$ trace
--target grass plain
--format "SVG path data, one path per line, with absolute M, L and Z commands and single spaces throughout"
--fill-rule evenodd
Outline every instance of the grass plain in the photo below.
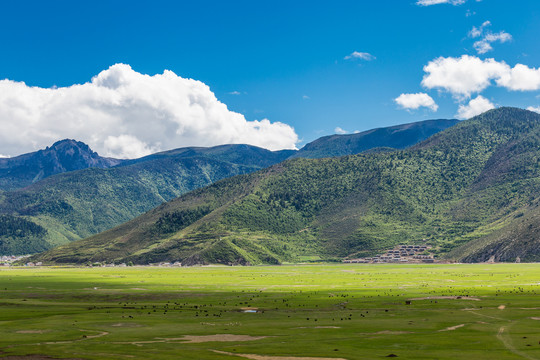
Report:
M 0 270 L 0 358 L 15 359 L 251 359 L 260 360 L 377 359 L 391 357 L 408 359 L 540 359 L 540 264 L 498 264 L 400 265 L 324 264 L 272 266 L 164 268 L 156 267 L 101 268 L 6 268 Z

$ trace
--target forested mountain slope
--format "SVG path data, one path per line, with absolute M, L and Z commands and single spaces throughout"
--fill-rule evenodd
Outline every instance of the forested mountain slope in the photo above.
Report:
M 439 119 L 437 120 L 428 120 L 388 127 L 379 128 L 353 134 L 324 136 L 312 142 L 307 144 L 295 154 L 291 157 L 314 158 L 320 158 L 359 154 L 365 151 L 378 148 L 403 149 L 422 141 L 439 132 L 453 126 L 460 121 L 453 119 Z
M 79 263 L 91 261 L 131 261 L 138 263 L 165 261 L 181 261 L 186 264 L 205 263 L 275 263 L 313 258 L 332 259 L 370 255 L 400 243 L 424 243 L 432 245 L 437 256 L 473 260 L 481 258 L 466 247 L 483 241 L 484 249 L 493 249 L 492 256 L 511 261 L 521 251 L 535 250 L 534 246 L 515 250 L 512 256 L 503 257 L 498 242 L 505 242 L 503 228 L 511 226 L 534 244 L 539 241 L 535 232 L 528 231 L 529 226 L 516 226 L 514 221 L 536 215 L 540 191 L 540 151 L 537 145 L 540 132 L 540 114 L 513 108 L 499 108 L 462 122 L 406 150 L 321 159 L 293 159 L 258 172 L 222 180 L 208 187 L 190 192 L 112 230 L 52 250 L 36 257 L 40 261 Z M 482 252 L 482 246 L 473 248 Z
M 217 149 L 173 151 L 126 163 L 118 167 L 103 169 L 94 168 L 54 175 L 25 188 L 0 194 L 0 254 L 22 254 L 39 252 L 57 245 L 90 236 L 125 222 L 162 203 L 194 189 L 202 187 L 227 177 L 252 172 L 281 161 L 290 156 L 288 152 L 275 152 L 247 145 L 231 145 Z
M 85 144 L 66 139 L 42 151 L 6 160 L 10 165 L 17 164 L 27 172 L 9 170 L 10 177 L 3 178 L 11 192 L 0 195 L 0 254 L 17 254 L 38 252 L 60 244 L 86 237 L 108 229 L 129 220 L 158 205 L 191 190 L 208 185 L 213 182 L 230 176 L 252 172 L 280 162 L 299 153 L 315 156 L 312 151 L 294 150 L 271 151 L 248 145 L 224 145 L 206 148 L 202 147 L 189 147 L 170 150 L 131 160 L 102 159 Z M 372 135 L 360 136 L 335 135 L 330 140 L 316 141 L 317 156 L 325 157 L 335 152 L 337 142 L 345 141 L 348 146 L 339 148 L 340 154 L 347 154 L 383 145 L 399 147 L 414 140 L 424 139 L 431 133 L 452 125 L 455 121 L 433 120 L 374 130 Z M 50 168 L 61 174 L 37 181 L 52 174 L 41 171 L 44 163 Z M 83 171 L 67 172 L 71 169 L 89 167 L 105 168 L 114 165 L 112 169 L 87 169 Z M 55 159 L 55 166 L 36 158 Z M 24 189 L 12 189 L 30 184 L 34 184 Z M 32 167 L 29 160 L 42 165 Z M 34 174 L 41 170 L 40 177 Z M 378 148 L 372 151 L 382 151 Z

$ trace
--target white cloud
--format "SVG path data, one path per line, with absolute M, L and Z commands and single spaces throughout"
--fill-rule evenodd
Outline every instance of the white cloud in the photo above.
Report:
M 132 158 L 140 156 L 140 154 L 148 154 L 157 152 L 162 149 L 158 147 L 153 147 L 140 140 L 136 137 L 131 135 L 122 135 L 118 136 L 109 136 L 105 139 L 104 144 L 105 148 L 111 153 L 115 154 L 116 157 L 123 158 Z
M 512 36 L 504 31 L 502 31 L 498 33 L 490 33 L 486 34 L 483 40 L 484 41 L 490 43 L 497 41 L 499 41 L 502 43 L 512 40 Z
M 348 55 L 344 57 L 345 60 L 349 60 L 358 59 L 369 61 L 376 59 L 375 56 L 371 55 L 370 53 L 364 52 L 359 52 L 355 51 Z
M 484 54 L 494 49 L 491 44 L 498 41 L 499 42 L 504 43 L 512 40 L 512 36 L 508 33 L 504 31 L 500 31 L 499 33 L 493 33 L 485 28 L 491 25 L 491 21 L 486 21 L 479 27 L 473 27 L 469 33 L 469 37 L 474 38 L 480 37 L 484 35 L 482 39 L 475 42 L 473 46 L 479 54 Z
M 417 109 L 421 107 L 427 107 L 433 111 L 437 111 L 438 106 L 435 102 L 432 97 L 425 93 L 417 93 L 413 94 L 402 94 L 394 100 L 398 105 L 405 109 Z
M 526 108 L 528 109 L 527 110 L 535 112 L 540 114 L 540 106 L 536 107 L 530 106 Z
M 229 110 L 226 105 L 218 100 L 208 86 L 199 81 L 183 78 L 168 70 L 153 76 L 137 73 L 126 64 L 117 64 L 98 74 L 89 82 L 61 88 L 47 88 L 31 87 L 22 82 L 7 80 L 0 81 L 0 152 L 14 155 L 44 147 L 62 138 L 72 138 L 86 142 L 96 151 L 102 155 L 128 158 L 142 156 L 155 151 L 187 146 L 210 146 L 228 143 L 245 143 L 272 149 L 294 148 L 299 139 L 293 128 L 287 124 L 265 120 L 247 121 L 243 115 Z
M 477 28 L 478 27 L 473 26 L 469 33 L 469 37 L 473 38 L 480 37 L 483 33 L 486 27 L 490 26 L 491 24 L 491 22 L 489 21 L 485 21 L 481 26 Z
M 422 6 L 428 6 L 440 4 L 444 4 L 459 5 L 463 4 L 467 1 L 465 0 L 418 0 L 415 4 Z
M 447 57 L 449 58 L 440 57 L 428 63 L 424 68 L 425 75 L 422 81 L 422 85 L 430 89 L 437 88 L 441 88 L 450 92 L 457 97 L 469 97 L 473 93 L 479 92 L 488 87 L 493 79 L 500 78 L 504 73 L 508 72 L 509 67 L 505 62 L 500 63 L 492 59 L 481 60 L 475 56 L 464 55 L 459 58 Z
M 503 61 L 499 62 L 491 58 L 482 60 L 474 56 L 464 55 L 459 58 L 447 57 L 449 58 L 440 57 L 429 62 L 424 68 L 425 74 L 422 81 L 422 85 L 430 90 L 436 88 L 446 90 L 453 94 L 453 96 L 461 100 L 468 98 L 474 93 L 478 93 L 490 86 L 495 82 L 497 86 L 504 87 L 510 90 L 517 91 L 536 90 L 540 89 L 540 69 L 530 68 L 525 65 L 517 64 L 512 68 Z
M 500 76 L 496 81 L 497 85 L 516 91 L 531 91 L 540 89 L 540 69 L 530 68 L 525 65 L 521 64 L 517 64 L 511 69 Z
M 10 156 L 5 155 L 1 154 L 0 153 L 0 158 L 9 158 Z
M 242 94 L 238 91 L 233 91 L 228 93 L 230 95 L 240 95 Z
M 340 127 L 336 127 L 334 130 L 335 133 L 338 134 L 348 134 L 346 133 L 348 132 Z
M 487 99 L 480 95 L 474 99 L 470 100 L 467 105 L 459 105 L 458 111 L 455 116 L 459 119 L 468 119 L 484 112 L 495 108 L 495 106 Z
M 307 95 L 303 95 L 302 98 L 304 100 L 308 100 L 311 98 Z

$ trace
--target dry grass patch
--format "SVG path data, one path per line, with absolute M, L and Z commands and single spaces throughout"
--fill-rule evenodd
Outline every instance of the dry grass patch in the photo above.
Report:
M 231 353 L 217 350 L 211 350 L 217 353 L 232 356 L 236 356 L 254 360 L 348 360 L 343 358 L 311 357 L 303 357 L 281 356 L 270 356 L 266 355 L 248 354 Z
M 321 326 L 307 327 L 303 326 L 305 327 L 296 327 L 293 329 L 338 329 L 342 327 L 336 326 Z
M 263 339 L 269 336 L 255 336 L 245 335 L 223 334 L 217 334 L 215 335 L 202 335 L 200 336 L 186 335 L 178 339 L 179 340 L 189 343 L 219 342 L 253 341 Z
M 452 331 L 465 326 L 465 324 L 461 324 L 457 325 L 445 328 L 446 329 L 437 330 L 440 332 L 448 331 Z
M 467 300 L 478 301 L 482 300 L 476 297 L 475 297 L 455 296 L 428 296 L 430 297 L 426 297 L 412 298 L 407 300 L 443 300 L 447 299 L 452 300 Z

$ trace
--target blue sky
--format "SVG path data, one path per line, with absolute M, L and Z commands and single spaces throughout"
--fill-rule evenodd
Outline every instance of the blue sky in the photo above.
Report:
M 540 48 L 537 43 L 540 32 L 540 3 L 536 0 L 429 0 L 357 1 L 202 1 L 91 1 L 19 1 L 2 3 L 0 78 L 40 88 L 67 87 L 88 82 L 99 73 L 118 63 L 128 64 L 135 73 L 154 75 L 169 70 L 180 77 L 202 81 L 228 109 L 244 115 L 247 122 L 264 119 L 292 126 L 297 136 L 296 147 L 340 129 L 350 132 L 433 118 L 450 118 L 467 115 L 491 106 L 540 107 L 540 79 L 535 83 L 536 70 L 540 65 Z M 49 129 L 49 137 L 29 144 L 0 138 L 0 154 L 11 155 L 39 146 L 56 136 L 71 136 L 69 132 L 55 131 L 60 127 L 56 124 Z M 159 143 L 139 139 L 147 151 L 197 144 L 184 141 Z M 456 84 L 468 71 L 487 72 L 474 83 Z M 428 74 L 423 67 L 437 59 L 441 60 L 428 82 L 421 82 Z M 517 63 L 526 66 L 525 79 L 511 71 Z M 450 59 L 455 59 L 455 67 L 467 68 L 463 74 L 448 74 L 452 65 Z M 426 94 L 410 98 L 400 105 L 396 101 L 400 94 Z M 0 123 L 14 111 L 1 111 L 8 100 L 0 103 Z M 139 150 L 122 153 L 125 158 L 145 152 Z M 117 133 L 110 144 L 124 136 L 138 135 Z M 117 156 L 111 144 L 106 152 Z M 493 48 L 486 52 L 486 44 Z

